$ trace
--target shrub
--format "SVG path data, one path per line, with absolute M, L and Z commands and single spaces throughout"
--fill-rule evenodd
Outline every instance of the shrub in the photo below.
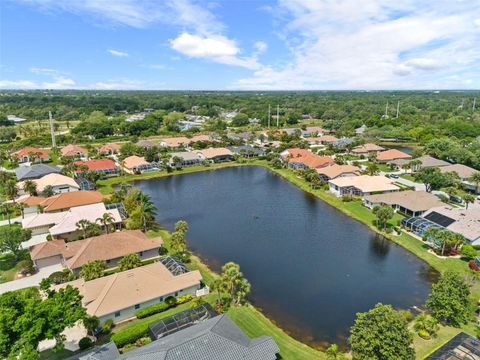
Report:
M 461 255 L 466 258 L 471 259 L 475 258 L 477 255 L 477 251 L 472 245 L 468 244 L 464 244 L 461 249 Z
M 176 305 L 177 303 L 177 299 L 175 297 L 171 296 L 170 296 L 165 299 L 165 303 L 170 307 L 172 307 Z
M 426 340 L 430 340 L 431 338 L 430 334 L 425 330 L 420 330 L 419 329 L 418 334 L 422 339 Z
M 166 255 L 168 254 L 168 250 L 164 247 L 163 246 L 159 248 L 159 255 L 161 256 Z
M 132 326 L 112 335 L 110 339 L 115 342 L 115 343 L 118 348 L 122 348 L 126 345 L 134 343 L 138 340 L 144 337 L 148 336 L 148 329 L 149 323 L 142 323 L 135 326 Z
M 93 342 L 89 337 L 83 337 L 79 342 L 79 346 L 80 350 L 85 350 L 93 346 L 94 343 Z
M 193 296 L 188 294 L 183 296 L 182 296 L 175 300 L 177 305 L 182 304 L 183 304 L 192 300 L 193 298 Z
M 414 320 L 414 316 L 411 311 L 407 310 L 399 310 L 400 315 L 409 323 Z
M 19 262 L 18 261 L 17 267 L 22 275 L 31 274 L 34 272 L 34 266 L 32 260 L 28 259 L 26 259 Z
M 138 319 L 141 319 L 167 310 L 174 305 L 169 305 L 166 301 L 148 307 L 144 309 L 138 311 L 135 315 Z
M 468 265 L 470 269 L 476 271 L 480 271 L 480 269 L 478 265 L 476 264 L 475 260 L 470 260 L 472 261 L 469 261 Z
M 71 280 L 73 280 L 74 276 L 72 272 L 71 272 L 67 269 L 66 269 L 62 271 L 55 272 L 49 275 L 48 279 L 50 280 L 52 284 L 61 284 Z
M 394 230 L 390 227 L 387 227 L 385 230 L 387 234 L 391 234 L 393 231 Z
M 107 320 L 106 320 L 102 327 L 102 332 L 106 334 L 108 334 L 110 332 L 113 325 L 113 320 L 109 319 Z

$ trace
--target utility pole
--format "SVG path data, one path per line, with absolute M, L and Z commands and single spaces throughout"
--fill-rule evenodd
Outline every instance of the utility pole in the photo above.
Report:
M 56 147 L 55 135 L 54 130 L 54 126 L 53 119 L 51 111 L 49 111 L 49 119 L 51 135 L 52 148 L 55 149 Z
M 270 128 L 271 116 L 271 107 L 269 103 L 268 110 L 268 128 Z
M 399 102 L 398 100 L 397 105 L 396 118 L 398 118 L 399 114 Z
M 277 105 L 277 129 L 279 126 L 279 105 Z

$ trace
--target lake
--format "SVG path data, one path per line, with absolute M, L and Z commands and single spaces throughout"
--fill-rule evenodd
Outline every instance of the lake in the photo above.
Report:
M 245 276 L 252 284 L 251 301 L 276 323 L 294 337 L 313 346 L 325 346 L 325 342 L 336 342 L 344 345 L 350 327 L 353 323 L 356 312 L 369 310 L 378 302 L 391 304 L 398 308 L 406 309 L 423 303 L 437 274 L 431 267 L 403 248 L 379 236 L 365 226 L 264 168 L 246 166 L 167 177 L 153 180 L 135 182 L 135 186 L 150 195 L 158 208 L 157 221 L 171 231 L 178 220 L 186 219 L 191 227 L 186 240 L 190 249 L 197 254 L 215 271 L 219 271 L 222 264 L 232 260 L 239 264 Z

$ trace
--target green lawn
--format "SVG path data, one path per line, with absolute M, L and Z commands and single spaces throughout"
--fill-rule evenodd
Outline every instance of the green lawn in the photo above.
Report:
M 14 280 L 15 275 L 17 271 L 16 267 L 17 263 L 14 258 L 15 257 L 11 254 L 1 254 L 0 257 L 0 283 L 2 283 Z
M 404 173 L 399 175 L 400 177 L 414 182 L 416 181 L 413 175 L 408 173 Z
M 73 355 L 75 353 L 71 351 L 66 349 L 64 349 L 60 350 L 56 352 L 50 349 L 44 351 L 40 353 L 39 360 L 61 360 L 69 357 Z
M 435 337 L 429 340 L 425 340 L 421 338 L 416 334 L 414 336 L 414 347 L 416 351 L 416 359 L 423 359 L 431 354 L 447 342 L 461 331 L 461 329 L 450 327 L 446 327 L 442 326 L 439 331 Z

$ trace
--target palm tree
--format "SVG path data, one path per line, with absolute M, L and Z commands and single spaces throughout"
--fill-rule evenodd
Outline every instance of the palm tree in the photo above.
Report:
M 421 161 L 417 159 L 416 160 L 412 160 L 409 164 L 410 164 L 410 168 L 412 169 L 412 172 L 416 172 L 418 169 L 419 165 L 421 165 Z
M 475 196 L 471 194 L 467 194 L 469 193 L 466 194 L 462 197 L 466 205 L 466 209 L 468 209 L 469 203 L 474 203 L 475 201 Z
M 81 219 L 83 220 L 79 220 L 76 224 L 77 229 L 82 231 L 84 240 L 86 237 L 87 239 L 87 231 L 90 225 L 90 221 L 89 221 L 85 219 Z
M 411 165 L 410 163 L 404 163 L 406 164 L 402 164 L 401 167 L 404 171 L 406 174 L 407 172 L 407 170 L 410 169 Z
M 10 216 L 11 212 L 11 208 L 10 208 L 9 204 L 5 203 L 0 205 L 0 212 L 4 214 L 5 214 L 6 218 L 7 216 L 9 226 L 11 226 Z
M 26 180 L 24 183 L 23 190 L 28 193 L 29 193 L 30 196 L 36 196 L 37 194 L 37 185 L 34 181 L 30 180 Z
M 104 227 L 106 234 L 108 234 L 110 226 L 114 227 L 115 221 L 114 217 L 109 213 L 104 213 L 102 216 L 102 217 L 97 218 L 96 221 L 97 222 L 102 226 Z
M 17 208 L 21 211 L 22 219 L 24 219 L 24 210 L 26 206 L 25 203 L 21 202 L 17 203 Z
M 140 213 L 143 229 L 145 233 L 147 230 L 147 226 L 153 219 L 156 214 L 157 209 L 153 202 L 151 201 L 150 197 L 142 192 L 138 192 L 138 198 L 137 198 L 139 206 L 138 207 Z
M 42 192 L 42 195 L 46 197 L 50 197 L 54 195 L 55 194 L 54 191 L 53 187 L 50 185 L 46 185 Z
M 379 170 L 379 169 L 376 163 L 372 162 L 367 165 L 366 171 L 368 175 L 373 176 L 377 174 Z
M 15 199 L 18 195 L 18 189 L 14 180 L 10 180 L 6 182 L 4 191 L 7 196 L 11 199 L 14 204 L 15 204 Z

